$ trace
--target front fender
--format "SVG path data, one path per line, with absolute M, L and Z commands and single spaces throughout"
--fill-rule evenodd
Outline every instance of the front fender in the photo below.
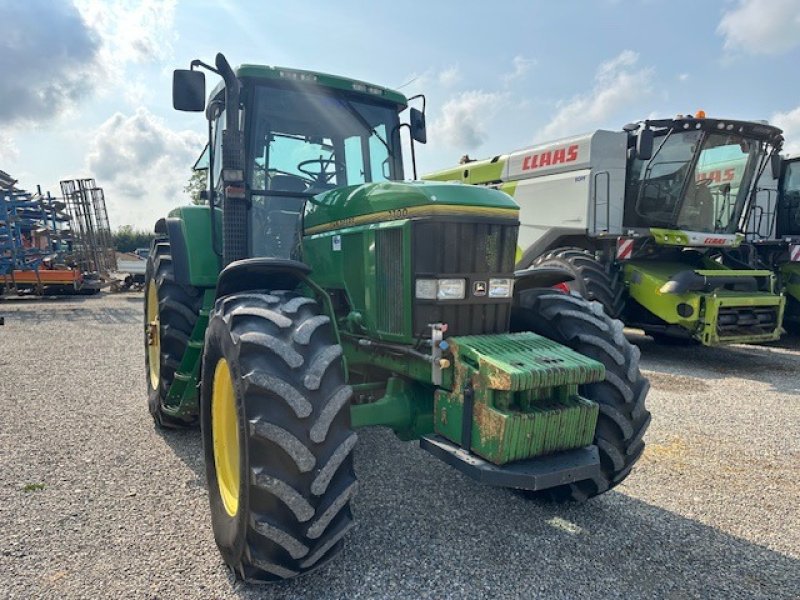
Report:
M 304 263 L 289 259 L 259 257 L 235 261 L 227 265 L 221 272 L 217 283 L 216 294 L 217 299 L 237 292 L 256 289 L 263 290 L 294 290 L 302 283 L 307 281 L 307 277 L 311 272 L 311 268 Z
M 565 283 L 574 280 L 574 276 L 569 271 L 556 267 L 532 267 L 527 269 L 514 272 L 515 282 L 514 292 L 515 296 L 519 293 L 529 289 L 538 288 L 549 288 L 561 283 Z

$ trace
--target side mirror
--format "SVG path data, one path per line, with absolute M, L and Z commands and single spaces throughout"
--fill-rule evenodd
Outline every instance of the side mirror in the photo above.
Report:
M 636 141 L 636 158 L 640 160 L 648 160 L 652 158 L 654 145 L 654 132 L 650 129 L 644 128 L 639 131 Z
M 200 112 L 204 110 L 205 106 L 205 74 L 200 71 L 176 69 L 173 74 L 173 87 L 172 92 L 174 109 L 182 111 Z
M 779 179 L 781 172 L 782 164 L 782 160 L 779 154 L 773 153 L 770 158 L 771 173 L 773 179 Z
M 425 144 L 427 141 L 425 116 L 423 112 L 415 108 L 411 108 L 409 114 L 409 121 L 410 131 L 412 139 L 420 143 Z

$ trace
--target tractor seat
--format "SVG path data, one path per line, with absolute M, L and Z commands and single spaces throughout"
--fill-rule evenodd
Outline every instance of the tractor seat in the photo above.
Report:
M 275 175 L 269 178 L 269 190 L 272 191 L 282 192 L 303 193 L 307 191 L 307 184 L 301 179 L 297 177 L 289 175 Z

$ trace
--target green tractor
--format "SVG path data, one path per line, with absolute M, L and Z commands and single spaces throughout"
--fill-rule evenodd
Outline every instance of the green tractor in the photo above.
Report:
M 213 67 L 199 61 L 173 75 L 173 105 L 178 110 L 205 111 L 209 129 L 207 205 L 176 208 L 158 222 L 147 273 L 145 312 L 146 365 L 150 410 L 159 427 L 201 426 L 214 536 L 223 558 L 237 576 L 251 582 L 276 581 L 314 570 L 337 554 L 353 524 L 350 504 L 358 488 L 352 460 L 359 427 L 383 425 L 476 480 L 558 500 L 583 500 L 608 491 L 626 478 L 645 447 L 642 439 L 651 418 L 644 404 L 649 385 L 638 369 L 639 351 L 624 339 L 622 325 L 579 297 L 551 289 L 571 276 L 553 267 L 514 272 L 519 207 L 504 192 L 465 185 L 403 181 L 401 130 L 407 129 L 412 143 L 426 141 L 424 111 L 409 108 L 408 124 L 398 118 L 410 102 L 401 94 L 375 85 L 321 73 L 247 64 L 233 70 L 220 54 Z M 222 80 L 205 103 L 205 76 L 196 66 L 217 73 Z
M 765 173 L 760 180 L 757 199 L 751 210 L 747 234 L 750 244 L 746 249 L 751 248 L 755 251 L 741 258 L 750 258 L 756 267 L 771 269 L 776 275 L 787 299 L 784 321 L 785 328 L 795 333 L 800 333 L 800 155 L 790 155 L 782 160 L 782 165 L 777 177 L 772 173 Z
M 500 189 L 512 195 L 521 206 L 520 249 L 517 267 L 546 266 L 565 268 L 574 278 L 565 286 L 603 305 L 608 314 L 666 343 L 699 343 L 709 346 L 732 343 L 761 343 L 779 338 L 785 302 L 771 269 L 755 269 L 739 256 L 748 213 L 757 192 L 756 183 L 768 164 L 774 170 L 782 142 L 781 130 L 763 123 L 709 118 L 702 112 L 696 115 L 631 123 L 618 132 L 603 130 L 534 146 L 481 161 L 464 160 L 461 165 L 424 176 L 425 180 L 456 181 Z

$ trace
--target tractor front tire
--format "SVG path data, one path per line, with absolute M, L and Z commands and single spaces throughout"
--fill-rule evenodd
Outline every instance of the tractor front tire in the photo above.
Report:
M 623 287 L 619 273 L 610 274 L 608 269 L 588 250 L 575 247 L 563 247 L 552 250 L 534 260 L 533 266 L 558 267 L 572 274 L 575 280 L 566 283 L 567 287 L 587 300 L 599 302 L 611 318 L 618 318 L 624 307 Z
M 144 329 L 145 359 L 148 393 L 148 408 L 157 426 L 161 428 L 179 428 L 193 425 L 197 419 L 184 419 L 165 414 L 163 404 L 181 361 L 198 316 L 202 301 L 202 295 L 198 289 L 177 284 L 174 275 L 169 243 L 157 240 L 153 245 L 146 267 L 145 286 Z
M 201 426 L 213 530 L 220 553 L 237 578 L 253 583 L 266 583 L 291 578 L 318 568 L 340 552 L 345 534 L 354 526 L 349 503 L 358 488 L 353 466 L 353 450 L 358 436 L 351 430 L 349 406 L 353 391 L 345 382 L 341 346 L 335 343 L 332 325 L 314 300 L 291 292 L 249 292 L 232 294 L 218 300 L 210 320 L 203 359 L 201 389 Z
M 568 294 L 549 289 L 524 291 L 512 311 L 511 331 L 531 331 L 559 343 L 600 362 L 605 366 L 606 376 L 603 381 L 580 386 L 578 394 L 599 404 L 599 412 L 594 441 L 599 451 L 602 471 L 597 478 L 560 486 L 535 494 L 557 501 L 582 501 L 610 490 L 626 478 L 644 450 L 643 436 L 649 425 L 651 416 L 644 405 L 650 382 L 639 371 L 639 350 L 624 338 L 622 323 L 609 317 L 598 304 L 589 302 L 575 294 Z

